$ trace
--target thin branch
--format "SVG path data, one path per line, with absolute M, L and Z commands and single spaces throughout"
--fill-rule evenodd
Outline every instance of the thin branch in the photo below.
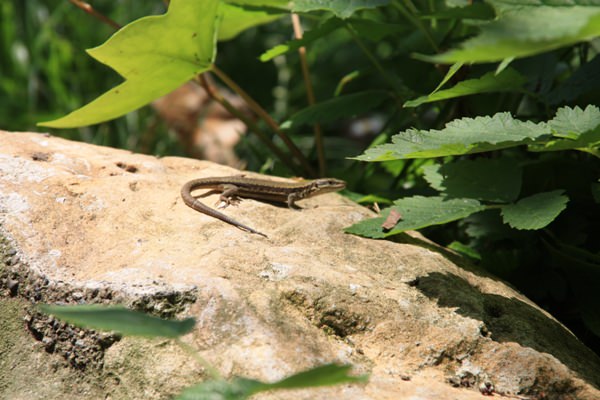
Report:
M 392 1 L 392 5 L 400 11 L 415 27 L 421 31 L 435 52 L 438 54 L 440 50 L 432 35 L 430 31 L 415 14 L 417 14 L 418 10 L 410 0 L 403 0 L 404 6 L 397 0 Z
M 210 378 L 214 380 L 218 380 L 222 379 L 220 374 L 217 369 L 216 369 L 202 357 L 200 355 L 193 347 L 188 344 L 184 342 L 179 338 L 175 338 L 174 341 L 177 345 L 196 360 L 205 370 L 208 374 Z
M 266 122 L 269 127 L 279 136 L 302 166 L 308 175 L 312 177 L 317 176 L 315 171 L 301 152 L 288 136 L 283 133 L 276 122 L 272 118 L 261 106 L 240 87 L 226 74 L 215 65 L 211 65 L 211 71 L 215 73 L 219 78 L 222 81 L 232 90 L 242 97 L 253 111 Z
M 121 29 L 121 25 L 109 18 L 95 10 L 91 5 L 83 1 L 79 0 L 69 0 L 71 3 L 85 12 L 93 16 L 101 21 L 117 30 Z
M 211 98 L 223 106 L 226 110 L 239 119 L 246 125 L 248 129 L 254 132 L 258 137 L 280 160 L 286 166 L 296 173 L 298 172 L 298 167 L 291 162 L 291 158 L 280 150 L 260 129 L 251 119 L 242 112 L 236 108 L 223 96 L 215 88 L 208 80 L 204 74 L 195 77 L 194 81 L 202 86 Z
M 371 62 L 375 68 L 380 73 L 382 77 L 390 87 L 396 97 L 396 100 L 402 109 L 402 102 L 400 101 L 403 97 L 403 96 L 395 82 L 386 72 L 381 64 L 377 59 L 374 54 L 370 51 L 360 38 L 350 23 L 346 22 L 345 25 L 346 30 L 350 33 L 353 39 L 359 47 Z
M 308 65 L 306 58 L 306 48 L 303 46 L 298 49 L 303 77 L 305 84 L 308 103 L 310 107 L 316 103 Z M 324 177 L 326 174 L 326 169 L 324 149 L 322 129 L 318 122 L 314 124 L 315 143 L 317 150 L 319 169 L 319 176 Z M 298 14 L 292 13 L 291 16 L 295 38 L 298 40 L 302 39 L 303 33 Z

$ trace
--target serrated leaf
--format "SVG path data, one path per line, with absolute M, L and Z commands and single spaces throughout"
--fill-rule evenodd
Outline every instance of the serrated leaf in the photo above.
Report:
M 564 195 L 562 189 L 549 192 L 539 193 L 520 200 L 515 204 L 509 205 L 502 207 L 501 214 L 505 223 L 516 229 L 525 230 L 530 230 L 541 229 L 549 224 L 564 210 L 569 199 Z
M 496 92 L 515 91 L 521 88 L 528 80 L 520 74 L 514 69 L 508 68 L 497 75 L 493 72 L 487 73 L 480 78 L 461 81 L 451 88 L 438 91 L 426 96 L 422 96 L 416 99 L 405 102 L 403 107 L 415 107 L 420 105 L 426 103 L 460 97 L 470 95 L 483 93 Z
M 89 125 L 116 118 L 147 104 L 153 100 L 172 91 L 201 72 L 208 70 L 214 59 L 219 0 L 194 1 L 190 0 L 171 0 L 167 14 L 156 16 L 148 16 L 135 21 L 116 32 L 105 44 L 87 51 L 92 57 L 109 66 L 126 79 L 122 84 L 108 91 L 90 103 L 59 119 L 37 124 L 41 126 L 63 128 L 69 128 Z
M 597 106 L 588 105 L 584 111 L 578 107 L 574 108 L 564 107 L 558 110 L 555 118 L 548 122 L 548 126 L 552 129 L 552 134 L 560 139 L 553 139 L 543 144 L 535 144 L 529 147 L 531 151 L 554 151 L 575 149 L 595 153 L 595 151 L 600 145 L 600 110 Z
M 524 6 L 522 2 L 504 3 L 496 1 L 492 3 L 499 11 L 499 18 L 481 26 L 481 33 L 477 36 L 462 43 L 461 47 L 435 56 L 419 56 L 420 59 L 438 63 L 473 62 L 494 62 L 509 58 L 515 58 L 529 56 L 592 39 L 600 34 L 600 8 L 597 4 L 593 6 L 565 6 L 560 4 L 549 6 Z
M 575 108 L 565 107 L 558 109 L 554 118 L 548 122 L 549 126 L 552 128 L 554 136 L 576 139 L 582 134 L 595 129 L 600 125 L 600 110 L 597 106 L 589 105 L 583 110 L 577 106 Z
M 289 52 L 298 50 L 299 48 L 307 45 L 341 27 L 345 24 L 339 19 L 335 18 L 331 18 L 318 27 L 309 31 L 305 32 L 302 38 L 286 42 L 287 43 L 278 45 L 268 50 L 258 58 L 263 62 L 268 61 L 278 56 Z
M 501 202 L 513 202 L 518 196 L 521 188 L 522 176 L 522 170 L 515 160 L 506 158 L 488 159 L 481 158 L 473 160 L 460 160 L 440 166 L 438 172 L 444 179 L 437 185 L 444 194 L 450 197 L 463 198 L 470 198 L 484 201 Z
M 291 116 L 290 119 L 282 124 L 282 128 L 291 129 L 304 124 L 309 124 L 317 122 L 325 123 L 338 120 L 342 118 L 351 118 L 364 113 L 380 105 L 389 96 L 386 91 L 372 90 L 333 98 L 306 108 Z
M 589 152 L 595 155 L 597 147 L 600 147 L 600 126 L 593 131 L 589 131 L 581 135 L 576 139 L 565 139 L 551 140 L 542 145 L 533 145 L 529 147 L 529 150 L 538 152 L 545 151 L 553 151 L 576 150 Z
M 249 5 L 244 5 L 223 3 L 221 7 L 223 18 L 219 25 L 218 40 L 223 41 L 232 39 L 242 32 L 253 27 L 271 22 L 285 15 L 289 14 L 289 11 L 268 6 L 259 7 L 259 4 Z
M 116 331 L 124 335 L 134 336 L 175 338 L 191 332 L 195 324 L 195 320 L 190 318 L 179 321 L 162 319 L 119 306 L 86 305 L 62 306 L 40 305 L 39 308 L 42 312 L 53 315 L 57 318 L 78 326 L 97 330 Z
M 424 179 L 429 183 L 430 187 L 441 192 L 444 190 L 443 182 L 445 177 L 440 173 L 441 164 L 433 164 L 431 165 L 427 165 L 422 167 Z
M 292 8 L 292 12 L 306 12 L 320 10 L 325 10 L 333 12 L 337 16 L 344 19 L 349 17 L 358 10 L 363 9 L 380 7 L 389 3 L 389 0 L 294 0 Z
M 196 400 L 200 399 L 221 400 L 243 400 L 256 393 L 278 389 L 287 389 L 304 388 L 326 386 L 344 383 L 366 382 L 367 376 L 352 376 L 348 375 L 351 366 L 345 365 L 327 364 L 294 375 L 273 383 L 265 383 L 260 381 L 237 377 L 228 382 L 223 380 L 205 382 L 187 389 L 176 398 L 178 400 Z
M 532 143 L 534 139 L 550 134 L 550 130 L 545 123 L 536 124 L 528 121 L 524 122 L 515 119 L 508 113 L 498 113 L 491 117 L 464 118 L 449 122 L 443 130 L 433 130 L 425 131 L 410 129 L 393 136 L 392 143 L 377 146 L 366 150 L 364 154 L 354 158 L 359 160 L 374 162 L 402 159 L 439 157 L 443 156 L 469 154 L 512 147 Z
M 398 234 L 406 231 L 420 229 L 429 226 L 443 224 L 464 218 L 483 209 L 487 208 L 478 201 L 473 199 L 449 199 L 445 197 L 431 197 L 416 196 L 400 199 L 394 202 L 394 206 L 383 211 L 381 216 L 376 218 L 364 220 L 345 229 L 345 232 L 371 238 L 383 238 Z M 403 219 L 392 229 L 388 231 L 384 230 L 381 226 L 386 219 L 392 208 L 399 212 Z

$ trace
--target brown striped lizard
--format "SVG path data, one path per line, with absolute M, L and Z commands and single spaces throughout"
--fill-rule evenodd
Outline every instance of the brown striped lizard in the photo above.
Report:
M 207 215 L 218 219 L 245 231 L 267 237 L 266 235 L 251 228 L 200 202 L 191 192 L 200 189 L 213 189 L 200 197 L 220 192 L 220 202 L 224 203 L 225 207 L 231 204 L 237 204 L 241 197 L 277 202 L 287 203 L 289 208 L 298 208 L 294 202 L 325 193 L 338 191 L 345 188 L 345 182 L 334 178 L 322 178 L 308 181 L 290 182 L 279 182 L 262 179 L 250 178 L 243 175 L 223 177 L 214 177 L 195 179 L 188 182 L 181 188 L 181 195 L 185 204 L 195 210 Z

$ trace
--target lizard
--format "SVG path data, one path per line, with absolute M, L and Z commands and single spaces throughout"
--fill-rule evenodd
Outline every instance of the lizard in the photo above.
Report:
M 192 195 L 193 191 L 199 189 L 213 189 L 199 197 L 203 197 L 215 193 L 221 193 L 219 201 L 225 203 L 225 207 L 231 204 L 236 205 L 240 201 L 239 197 L 251 198 L 276 202 L 287 203 L 288 207 L 297 209 L 296 201 L 325 193 L 338 191 L 345 188 L 346 182 L 333 178 L 322 178 L 308 181 L 290 182 L 279 182 L 262 179 L 245 177 L 243 174 L 238 176 L 216 177 L 211 177 L 195 179 L 185 183 L 181 189 L 181 197 L 186 205 L 197 211 L 225 222 L 247 232 L 257 234 L 266 238 L 268 236 L 231 218 L 220 212 L 205 205 Z

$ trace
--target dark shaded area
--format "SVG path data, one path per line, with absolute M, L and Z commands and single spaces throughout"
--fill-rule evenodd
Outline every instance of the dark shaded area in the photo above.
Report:
M 514 298 L 507 298 L 499 295 L 482 293 L 463 279 L 453 274 L 432 273 L 426 276 L 420 277 L 411 284 L 428 297 L 436 300 L 439 306 L 445 307 L 456 308 L 456 312 L 460 315 L 482 321 L 485 325 L 487 331 L 481 333 L 498 342 L 514 342 L 537 351 L 551 354 L 557 358 L 569 368 L 579 374 L 595 387 L 600 388 L 600 358 L 578 340 L 575 336 L 559 323 L 549 318 L 539 310 L 526 303 Z

